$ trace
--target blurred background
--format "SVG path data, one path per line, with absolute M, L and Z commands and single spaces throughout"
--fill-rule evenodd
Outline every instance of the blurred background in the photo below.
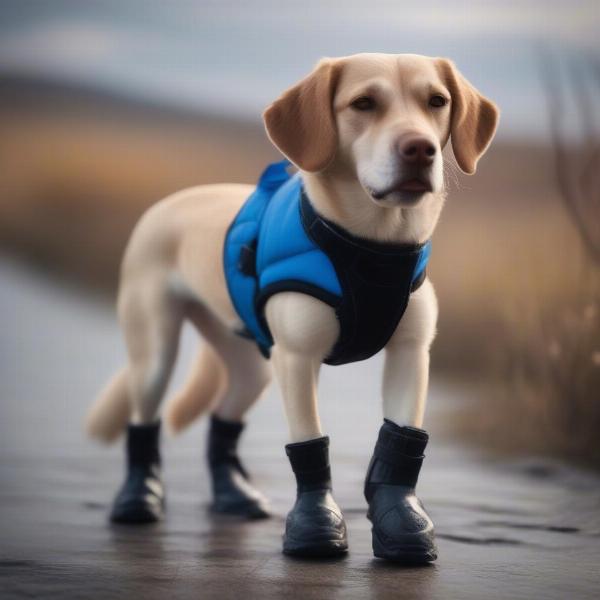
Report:
M 61 323 L 51 330 L 58 339 L 68 331 L 71 314 L 84 311 L 90 326 L 67 334 L 84 346 L 112 309 L 120 258 L 133 225 L 144 210 L 159 199 L 186 186 L 223 181 L 252 182 L 277 154 L 263 133 L 260 112 L 280 92 L 306 74 L 320 57 L 364 52 L 415 53 L 452 58 L 466 77 L 503 109 L 496 140 L 473 178 L 461 175 L 447 182 L 451 194 L 435 237 L 430 274 L 439 296 L 441 313 L 432 366 L 433 380 L 457 387 L 465 401 L 450 416 L 456 436 L 482 441 L 482 447 L 511 453 L 552 455 L 600 468 L 600 144 L 597 99 L 600 88 L 599 8 L 596 2 L 547 0 L 469 2 L 454 0 L 416 3 L 348 0 L 285 2 L 110 0 L 79 1 L 3 0 L 0 6 L 0 284 L 0 371 L 5 406 L 24 402 L 19 390 L 24 379 L 35 380 L 44 357 L 20 352 L 19 338 L 48 303 L 55 307 L 47 314 Z M 0 437 L 19 436 L 2 418 Z M 73 376 L 67 360 L 63 373 L 55 373 L 56 381 Z M 52 352 L 53 340 L 39 340 L 45 352 Z M 18 303 L 18 320 L 4 305 Z M 91 378 L 90 389 L 105 382 Z M 79 397 L 82 408 L 92 400 Z

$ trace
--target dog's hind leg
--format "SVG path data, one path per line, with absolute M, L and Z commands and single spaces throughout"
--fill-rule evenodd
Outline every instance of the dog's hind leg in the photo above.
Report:
M 258 399 L 272 378 L 272 370 L 268 360 L 261 355 L 255 343 L 237 335 L 228 328 L 200 303 L 191 303 L 186 306 L 186 316 L 195 326 L 206 342 L 200 351 L 200 356 L 192 368 L 188 381 L 183 389 L 169 403 L 167 409 L 167 420 L 172 429 L 177 432 L 182 430 L 205 410 L 210 409 L 214 415 L 224 420 L 241 422 L 248 411 Z
M 180 303 L 170 296 L 165 285 L 145 283 L 142 292 L 130 284 L 120 290 L 118 306 L 120 320 L 126 343 L 129 358 L 127 366 L 114 375 L 98 396 L 91 408 L 86 419 L 86 429 L 91 436 L 109 443 L 117 438 L 129 422 L 140 424 L 156 420 L 159 406 L 173 366 L 181 323 Z
M 214 407 L 223 396 L 226 390 L 228 377 L 227 368 L 222 358 L 210 343 L 204 342 L 201 346 L 191 368 L 185 385 L 169 400 L 165 409 L 165 419 L 170 430 L 178 434 L 205 412 Z
M 113 503 L 111 518 L 114 522 L 129 523 L 153 522 L 162 518 L 164 510 L 164 492 L 161 477 L 161 464 L 159 443 L 160 423 L 158 416 L 159 407 L 170 377 L 176 355 L 183 314 L 181 302 L 170 293 L 167 283 L 164 279 L 154 280 L 148 276 L 143 280 L 132 283 L 130 279 L 120 291 L 118 305 L 119 317 L 125 336 L 129 358 L 127 373 L 128 392 L 131 405 L 131 419 L 127 434 L 127 471 L 125 480 Z
M 253 406 L 272 379 L 272 369 L 270 364 L 260 353 L 254 342 L 228 332 L 216 340 L 212 340 L 228 368 L 227 384 L 223 395 L 215 406 L 213 414 L 220 419 L 232 421 L 242 421 L 249 409 Z
M 267 360 L 262 357 L 255 344 L 236 335 L 224 325 L 203 305 L 196 303 L 187 306 L 186 315 L 196 326 L 210 346 L 209 363 L 196 363 L 186 390 L 199 390 L 194 395 L 180 394 L 170 406 L 167 414 L 168 421 L 180 429 L 204 409 L 212 407 L 207 448 L 207 455 L 213 490 L 212 509 L 217 512 L 239 515 L 249 518 L 261 518 L 270 515 L 267 500 L 251 485 L 248 473 L 239 459 L 237 445 L 244 426 L 244 418 L 248 410 L 258 399 L 271 378 L 271 367 Z
M 125 336 L 129 360 L 127 372 L 129 393 L 131 405 L 131 423 L 136 424 L 148 424 L 157 420 L 160 406 L 172 371 L 177 352 L 180 331 L 183 319 L 183 307 L 181 301 L 169 292 L 165 281 L 146 282 L 142 285 L 128 286 L 120 294 L 118 304 L 119 319 Z

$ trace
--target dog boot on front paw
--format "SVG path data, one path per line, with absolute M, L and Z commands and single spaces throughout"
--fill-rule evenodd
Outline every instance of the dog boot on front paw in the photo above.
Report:
M 213 415 L 211 419 L 208 441 L 208 459 L 213 491 L 213 502 L 211 508 L 215 512 L 241 516 L 250 519 L 257 519 L 269 517 L 271 513 L 268 502 L 264 496 L 250 484 L 249 477 L 237 454 L 237 446 L 240 435 L 244 427 L 242 423 L 222 420 Z
M 365 496 L 369 505 L 368 516 L 372 523 L 372 543 L 375 556 L 394 561 L 413 564 L 432 562 L 437 558 L 437 551 L 434 539 L 434 527 L 421 502 L 415 494 L 415 489 L 429 435 L 423 430 L 411 427 L 400 427 L 390 421 L 386 420 L 381 428 L 375 450 L 369 466 L 365 484 Z
M 329 437 L 323 437 L 314 440 L 286 445 L 286 451 L 297 481 L 297 497 L 294 507 L 287 516 L 285 533 L 283 543 L 283 553 L 290 555 L 317 557 L 333 556 L 345 553 L 348 549 L 346 526 L 342 513 L 332 496 L 329 457 L 328 453 Z
M 110 517 L 111 521 L 118 523 L 149 523 L 161 520 L 164 515 L 164 490 L 161 478 L 161 465 L 159 445 L 160 422 L 149 425 L 129 425 L 127 432 L 127 468 L 126 479 L 114 501 Z

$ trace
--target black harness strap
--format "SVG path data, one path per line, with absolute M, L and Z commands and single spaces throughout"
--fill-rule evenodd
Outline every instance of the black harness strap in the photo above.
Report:
M 301 220 L 307 234 L 331 260 L 342 288 L 342 298 L 333 305 L 340 323 L 340 336 L 331 353 L 324 362 L 333 366 L 366 359 L 378 352 L 385 346 L 395 330 L 407 307 L 410 293 L 418 288 L 425 279 L 425 271 L 413 283 L 412 279 L 423 244 L 393 244 L 377 242 L 357 237 L 317 214 L 306 195 L 302 189 L 301 206 Z

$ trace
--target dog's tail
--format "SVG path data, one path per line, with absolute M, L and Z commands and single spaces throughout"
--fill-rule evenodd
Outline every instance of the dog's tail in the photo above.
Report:
M 109 443 L 117 439 L 126 426 L 130 416 L 131 408 L 128 390 L 128 369 L 124 368 L 113 377 L 99 395 L 93 404 L 87 416 L 86 423 L 86 430 L 89 435 L 102 441 Z
M 190 373 L 187 383 L 168 403 L 166 409 L 166 421 L 170 430 L 175 433 L 179 433 L 203 413 L 210 409 L 225 391 L 227 384 L 227 372 L 225 364 L 216 352 L 208 343 L 204 343 L 200 351 L 197 359 Z

